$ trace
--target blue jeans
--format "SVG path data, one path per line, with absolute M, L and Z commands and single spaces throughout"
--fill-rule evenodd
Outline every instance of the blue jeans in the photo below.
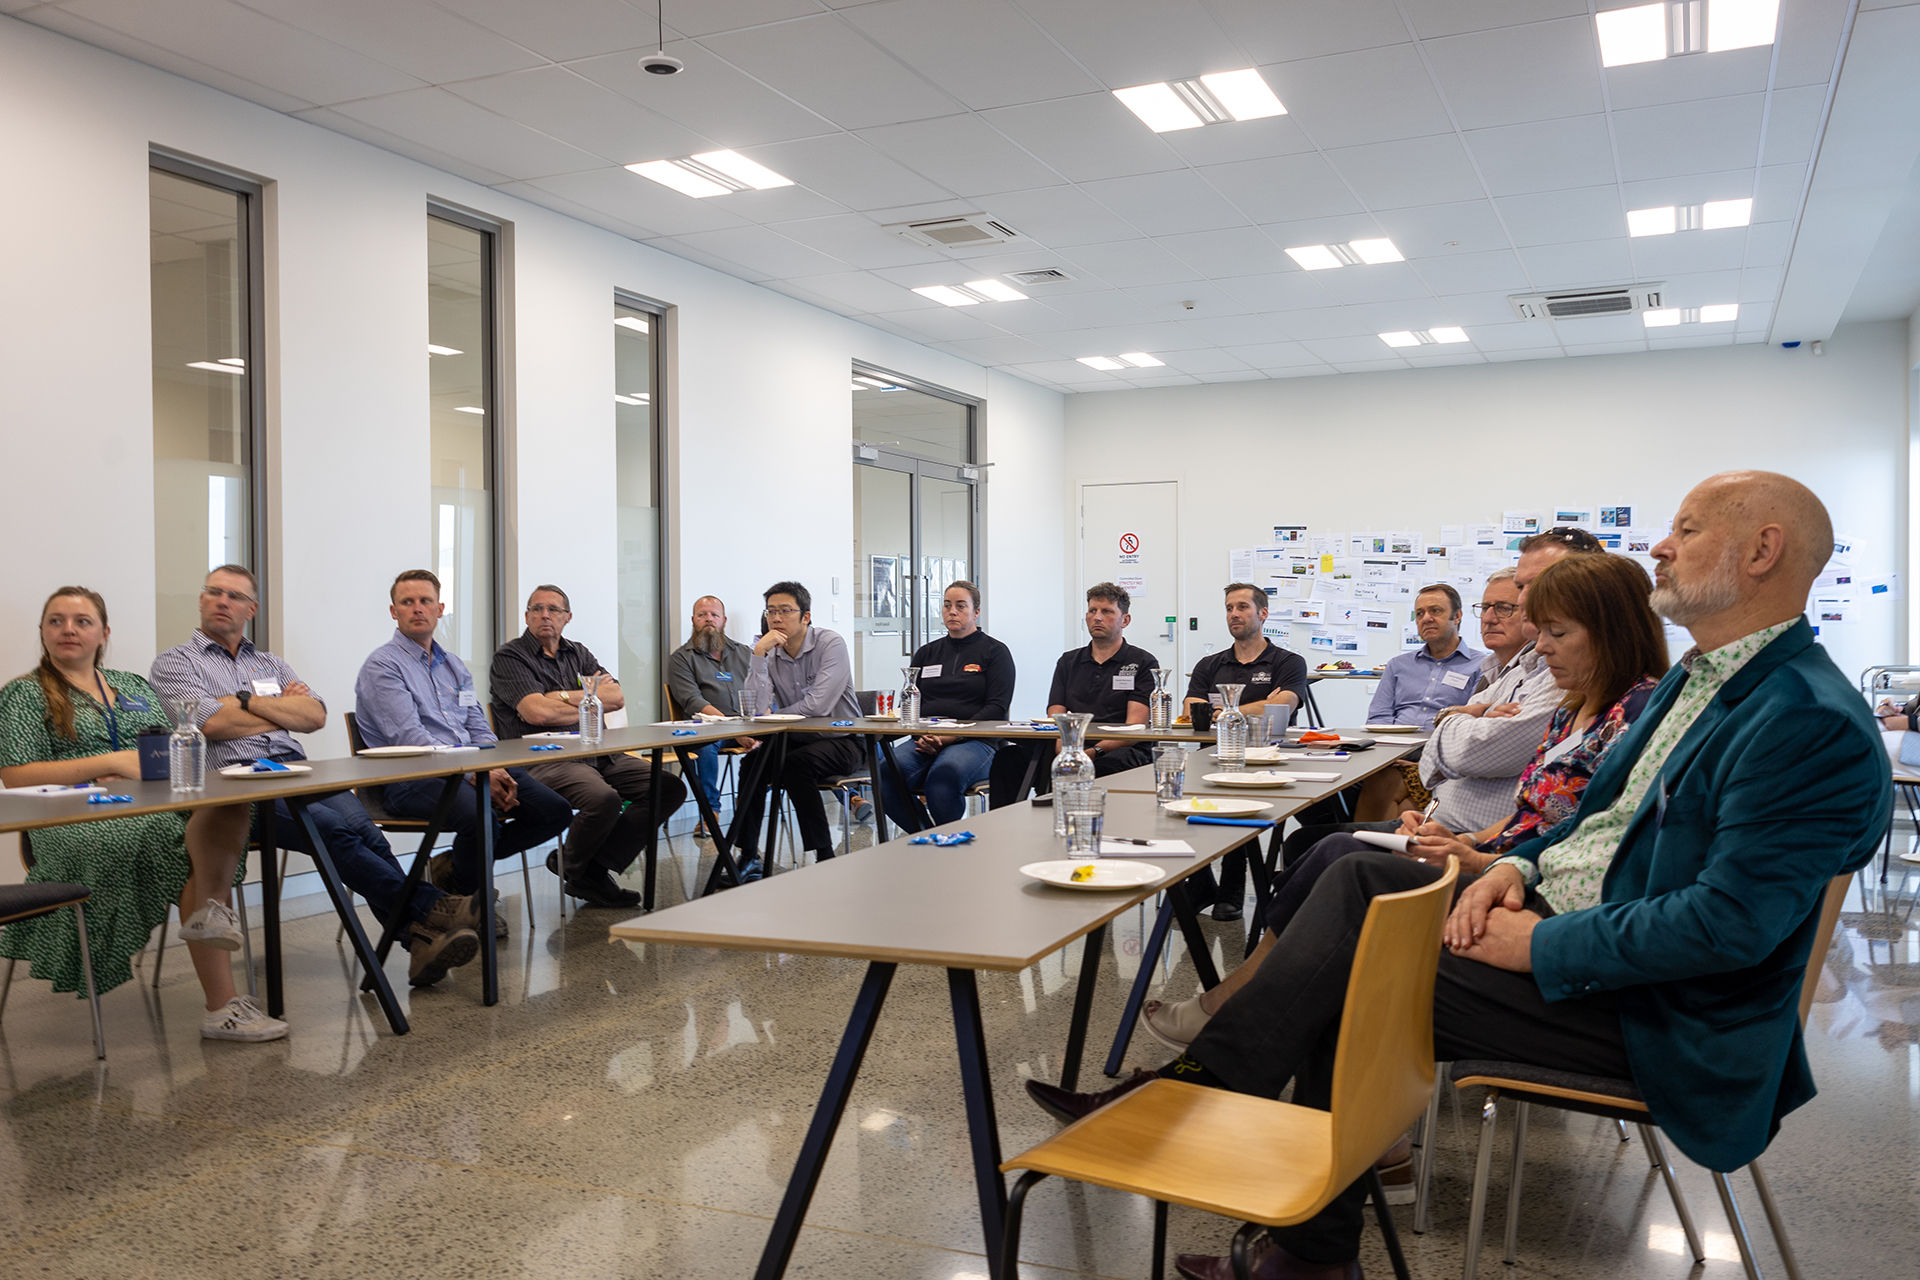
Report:
M 574 812 L 566 800 L 536 780 L 522 767 L 508 770 L 517 785 L 517 805 L 505 813 L 491 805 L 495 861 L 503 859 L 557 838 L 570 824 Z M 454 834 L 452 890 L 463 895 L 477 892 L 480 884 L 478 808 L 475 787 L 463 779 L 450 810 L 445 830 Z M 385 786 L 385 806 L 395 817 L 429 820 L 442 794 L 444 779 L 434 778 Z
M 695 770 L 699 784 L 707 799 L 709 807 L 717 813 L 721 802 L 719 783 L 719 743 L 708 743 L 693 753 Z
M 912 738 L 894 743 L 888 750 L 908 793 L 919 792 L 925 795 L 926 811 L 936 825 L 958 821 L 966 816 L 966 789 L 988 777 L 995 752 L 994 743 L 978 739 L 964 739 L 950 744 L 933 754 L 918 751 Z M 882 765 L 880 781 L 887 819 L 907 831 L 923 830 L 918 805 L 896 789 L 895 770 Z
M 405 871 L 392 852 L 387 839 L 351 792 L 341 792 L 311 801 L 307 809 L 346 888 L 366 899 L 384 921 L 391 917 L 405 883 Z M 279 846 L 311 855 L 316 852 L 304 824 L 300 823 L 284 799 L 275 804 L 276 838 Z M 421 920 L 443 892 L 424 881 L 415 888 L 409 919 Z

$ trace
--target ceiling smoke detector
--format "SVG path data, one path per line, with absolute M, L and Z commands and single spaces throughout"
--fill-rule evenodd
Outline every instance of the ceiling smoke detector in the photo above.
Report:
M 660 0 L 657 12 L 657 52 L 653 55 L 644 56 L 638 60 L 639 67 L 648 73 L 665 76 L 674 75 L 684 70 L 684 64 L 680 59 L 664 54 L 664 0 Z

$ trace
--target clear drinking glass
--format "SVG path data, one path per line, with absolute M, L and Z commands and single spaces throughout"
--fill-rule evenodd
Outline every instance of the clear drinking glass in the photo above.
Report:
M 738 698 L 740 713 L 743 718 L 750 720 L 761 713 L 758 691 L 749 683 L 743 683 L 740 688 Z
M 1100 845 L 1107 791 L 1103 788 L 1087 786 L 1056 796 L 1055 805 L 1065 823 L 1068 858 L 1074 860 L 1094 860 L 1100 857 Z
M 1249 734 L 1249 720 L 1239 709 L 1240 698 L 1245 686 L 1241 684 L 1223 684 L 1218 687 L 1223 701 L 1217 722 L 1217 740 L 1216 759 L 1224 768 L 1235 769 L 1244 767 Z
M 1265 742 L 1269 745 L 1282 744 L 1285 739 L 1285 734 L 1290 722 L 1293 708 L 1283 703 L 1268 703 L 1265 718 Z
M 603 740 L 604 720 L 603 705 L 597 694 L 597 686 L 601 677 L 599 673 L 581 676 L 583 693 L 579 706 L 578 725 L 582 744 L 586 746 L 599 746 Z
M 1157 798 L 1161 800 L 1177 800 L 1182 798 L 1187 754 L 1186 746 L 1177 742 L 1164 742 L 1156 745 L 1153 755 Z
M 1095 774 L 1094 760 L 1084 749 L 1085 737 L 1093 718 L 1089 713 L 1063 713 L 1051 717 L 1061 732 L 1060 748 L 1051 768 L 1051 786 L 1054 799 L 1054 832 L 1057 838 L 1067 835 L 1064 805 L 1069 793 L 1082 791 L 1093 786 Z
M 1153 668 L 1152 673 L 1155 683 L 1149 702 L 1149 728 L 1157 733 L 1171 730 L 1175 715 L 1173 694 L 1169 686 L 1169 681 L 1173 673 L 1171 669 Z
M 921 694 L 916 682 L 921 669 L 917 667 L 902 667 L 903 685 L 899 695 L 900 713 L 901 726 L 917 725 L 920 719 Z
M 169 739 L 169 768 L 170 790 L 174 792 L 196 792 L 204 790 L 207 758 L 207 741 L 197 722 L 198 697 L 186 697 L 173 706 L 174 728 Z

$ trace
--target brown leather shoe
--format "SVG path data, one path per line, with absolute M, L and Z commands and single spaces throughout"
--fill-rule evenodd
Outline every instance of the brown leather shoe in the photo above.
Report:
M 1031 1098 L 1045 1111 L 1063 1124 L 1070 1124 L 1156 1079 L 1156 1073 L 1137 1067 L 1131 1075 L 1117 1085 L 1104 1091 L 1087 1093 L 1073 1092 L 1033 1079 L 1026 1081 L 1026 1088 Z
M 1254 1239 L 1249 1249 L 1250 1273 L 1254 1280 L 1362 1280 L 1362 1271 L 1357 1260 L 1342 1264 L 1325 1265 L 1308 1263 L 1293 1256 L 1263 1233 Z M 1176 1272 L 1187 1280 L 1235 1280 L 1230 1258 L 1204 1255 L 1177 1255 L 1175 1262 Z

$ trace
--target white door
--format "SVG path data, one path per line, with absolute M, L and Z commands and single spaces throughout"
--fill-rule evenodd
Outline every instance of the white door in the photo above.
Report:
M 1160 666 L 1173 670 L 1176 699 L 1185 691 L 1178 640 L 1180 599 L 1178 533 L 1178 481 L 1159 482 L 1089 483 L 1080 486 L 1080 546 L 1074 627 L 1079 643 L 1085 643 L 1084 625 L 1078 621 L 1086 589 L 1096 583 L 1113 580 L 1130 594 L 1132 622 L 1126 632 L 1126 640 L 1157 655 Z

